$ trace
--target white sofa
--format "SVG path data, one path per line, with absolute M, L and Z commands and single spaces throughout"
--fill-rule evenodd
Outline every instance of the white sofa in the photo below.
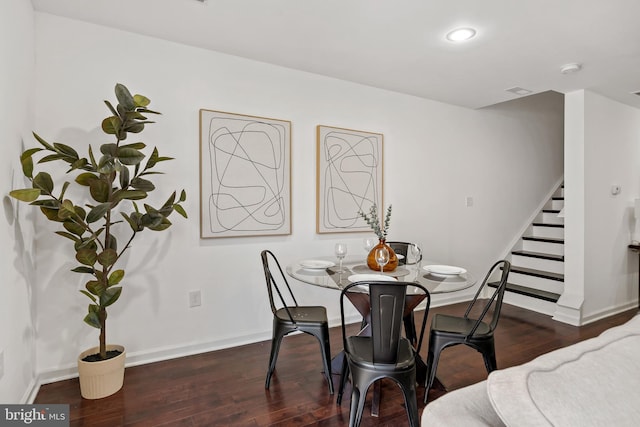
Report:
M 636 315 L 626 323 L 603 332 L 600 336 L 548 353 L 522 365 L 492 372 L 487 380 L 449 393 L 428 404 L 424 409 L 421 421 L 423 427 L 445 426 L 450 427 L 500 426 L 517 427 L 542 426 L 575 427 L 596 426 L 640 426 L 640 315 Z

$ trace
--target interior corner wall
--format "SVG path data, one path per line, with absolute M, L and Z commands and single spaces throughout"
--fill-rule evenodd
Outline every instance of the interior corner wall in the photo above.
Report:
M 23 141 L 31 126 L 30 103 L 32 88 L 34 61 L 34 13 L 30 1 L 20 0 L 5 0 L 0 3 L 0 84 L 0 191 L 3 207 L 3 214 L 0 223 L 0 241 L 3 247 L 0 259 L 0 269 L 2 276 L 0 283 L 0 352 L 4 368 L 0 383 L 0 403 L 25 403 L 34 384 L 36 363 L 35 356 L 34 308 L 32 304 L 33 252 L 33 223 L 26 207 L 19 207 L 16 201 L 9 198 L 8 194 L 11 189 L 26 186 L 20 167 L 19 158 Z
M 629 251 L 628 247 L 635 224 L 633 212 L 634 200 L 640 197 L 640 109 L 631 107 L 589 91 L 585 91 L 584 174 L 584 221 L 585 225 L 584 258 L 585 300 L 582 317 L 588 322 L 622 310 L 636 307 L 638 299 L 638 253 Z M 612 186 L 620 186 L 621 190 L 617 195 L 612 194 Z
M 129 365 L 270 339 L 272 322 L 259 255 L 262 249 L 272 249 L 283 264 L 319 255 L 332 256 L 335 242 L 347 242 L 350 255 L 365 256 L 362 233 L 316 234 L 316 126 L 322 124 L 384 134 L 384 204 L 394 204 L 389 238 L 421 242 L 427 259 L 464 266 L 481 277 L 512 240 L 563 173 L 563 114 L 561 97 L 545 94 L 481 110 L 472 110 L 222 54 L 36 12 L 35 130 L 45 138 L 69 144 L 85 154 L 88 141 L 95 147 L 108 140 L 98 125 L 109 113 L 101 100 L 114 98 L 113 88 L 116 81 L 151 99 L 150 107 L 164 113 L 137 138 L 176 159 L 162 164 L 165 175 L 157 176 L 157 194 L 186 188 L 188 220 L 175 219 L 167 232 L 139 236 L 124 261 L 127 274 L 121 299 L 110 309 L 108 341 L 126 345 Z M 292 234 L 283 236 L 205 239 L 199 238 L 199 133 L 198 110 L 202 108 L 292 121 Z M 79 293 L 84 281 L 68 270 L 75 267 L 63 240 L 53 234 L 54 227 L 37 216 L 38 284 L 35 295 L 38 305 L 38 371 L 46 381 L 73 374 L 78 352 L 97 343 L 98 332 L 81 322 L 88 302 Z M 332 325 L 340 320 L 337 291 L 291 282 L 300 304 L 326 305 Z M 197 289 L 202 293 L 202 306 L 189 309 L 188 292 Z M 456 296 L 466 300 L 474 293 L 471 289 Z M 465 197 L 473 197 L 474 205 L 466 208 Z M 438 295 L 433 304 L 444 302 Z
M 567 309 L 572 308 L 579 311 L 579 324 L 587 323 L 636 306 L 638 302 L 638 265 L 637 254 L 628 250 L 635 224 L 633 212 L 634 200 L 640 197 L 640 111 L 587 90 L 581 90 L 566 95 L 565 180 L 565 292 L 558 304 Z M 620 194 L 612 194 L 612 186 L 620 186 Z

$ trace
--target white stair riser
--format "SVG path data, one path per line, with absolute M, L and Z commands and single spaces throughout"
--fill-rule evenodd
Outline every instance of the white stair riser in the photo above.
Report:
M 564 200 L 551 200 L 549 206 L 550 209 L 561 210 L 564 206 Z
M 507 282 L 514 284 L 555 293 L 562 294 L 564 287 L 564 282 L 518 273 L 511 271 Z
M 552 254 L 559 255 L 564 255 L 564 245 L 560 244 L 544 242 L 527 240 L 523 240 L 523 250 Z
M 554 315 L 556 308 L 556 304 L 551 302 L 511 292 L 506 292 L 504 298 L 504 302 L 513 305 L 537 312 L 551 316 Z
M 564 228 L 556 227 L 532 226 L 532 235 L 535 237 L 551 238 L 555 238 L 564 239 Z
M 564 264 L 562 261 L 558 261 L 520 255 L 512 254 L 512 265 L 517 266 L 539 270 L 556 273 L 563 274 L 564 272 Z
M 535 222 L 540 222 L 554 224 L 564 224 L 564 219 L 563 217 L 559 217 L 557 213 L 551 213 L 543 212 L 539 217 L 539 221 Z

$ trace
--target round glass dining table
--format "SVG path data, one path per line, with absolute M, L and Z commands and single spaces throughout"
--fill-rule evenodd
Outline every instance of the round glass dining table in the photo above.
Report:
M 289 276 L 305 283 L 326 288 L 340 290 L 353 281 L 361 280 L 369 275 L 383 275 L 399 281 L 408 282 L 416 282 L 424 286 L 432 295 L 459 291 L 472 287 L 477 279 L 469 272 L 462 268 L 462 272 L 458 274 L 436 274 L 430 271 L 427 266 L 436 266 L 440 263 L 425 261 L 418 263 L 401 264 L 394 271 L 381 273 L 373 270 L 367 266 L 365 257 L 350 256 L 343 260 L 341 272 L 334 257 L 319 257 L 311 259 L 299 260 L 286 266 L 286 271 Z

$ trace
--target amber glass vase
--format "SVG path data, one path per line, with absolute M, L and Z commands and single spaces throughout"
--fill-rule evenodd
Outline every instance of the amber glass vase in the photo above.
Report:
M 370 251 L 367 257 L 367 264 L 370 269 L 380 272 L 380 267 L 376 260 L 375 254 L 377 249 L 381 247 L 385 247 L 389 253 L 389 262 L 383 267 L 383 271 L 386 272 L 394 271 L 398 265 L 398 259 L 395 253 L 390 246 L 386 244 L 385 240 L 381 239 L 377 245 Z

